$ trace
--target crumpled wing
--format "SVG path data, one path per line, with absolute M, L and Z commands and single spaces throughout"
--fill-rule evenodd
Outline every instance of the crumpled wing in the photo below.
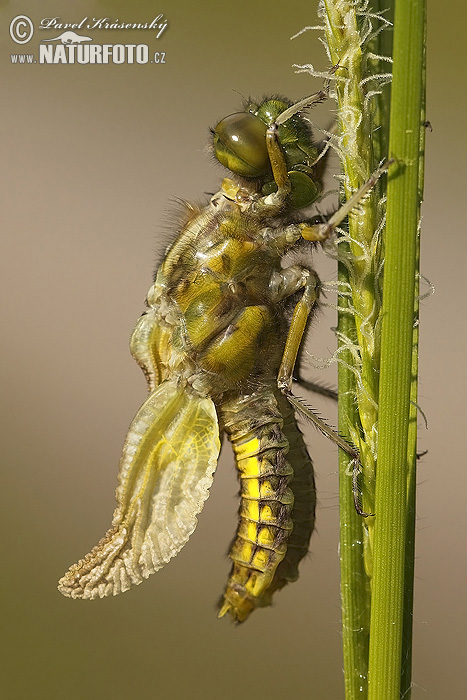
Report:
M 130 352 L 141 368 L 147 380 L 149 391 L 153 391 L 167 376 L 167 368 L 175 350 L 171 345 L 173 330 L 160 322 L 153 308 L 149 308 L 138 320 L 130 340 Z
M 91 599 L 118 594 L 137 584 L 159 569 L 180 551 L 196 527 L 198 514 L 209 494 L 220 448 L 217 416 L 214 404 L 210 398 L 204 398 L 174 381 L 164 381 L 148 398 L 137 413 L 129 429 L 120 462 L 119 483 L 116 493 L 118 503 L 110 530 L 88 555 L 72 566 L 59 583 L 59 591 L 68 597 Z

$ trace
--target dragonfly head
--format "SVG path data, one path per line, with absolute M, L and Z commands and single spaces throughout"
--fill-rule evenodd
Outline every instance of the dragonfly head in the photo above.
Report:
M 244 178 L 257 180 L 263 195 L 268 195 L 277 189 L 273 176 L 266 143 L 266 129 L 293 103 L 282 98 L 267 98 L 259 104 L 250 103 L 246 105 L 245 111 L 232 114 L 221 120 L 213 132 L 214 152 L 217 159 L 232 172 Z M 316 200 L 321 190 L 321 185 L 314 172 L 313 168 L 318 152 L 312 141 L 311 132 L 303 118 L 295 114 L 278 127 L 278 139 L 284 155 L 292 188 L 287 200 L 290 207 L 294 209 L 304 208 Z

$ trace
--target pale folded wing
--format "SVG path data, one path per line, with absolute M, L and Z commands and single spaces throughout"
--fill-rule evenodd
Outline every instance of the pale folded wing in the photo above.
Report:
M 116 493 L 117 505 L 110 530 L 88 555 L 72 566 L 59 583 L 59 591 L 69 597 L 92 599 L 122 592 L 137 584 L 159 569 L 180 551 L 196 527 L 197 517 L 209 493 L 220 449 L 218 424 L 215 406 L 211 399 L 197 395 L 188 387 L 179 386 L 176 381 L 165 381 L 153 391 L 137 413 L 129 429 L 120 462 L 119 483 Z

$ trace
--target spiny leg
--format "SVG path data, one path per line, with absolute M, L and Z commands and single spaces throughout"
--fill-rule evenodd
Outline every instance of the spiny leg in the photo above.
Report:
M 303 295 L 296 305 L 290 326 L 277 379 L 278 387 L 295 409 L 311 421 L 322 433 L 336 444 L 352 458 L 353 472 L 352 478 L 354 503 L 357 513 L 365 518 L 371 515 L 362 510 L 358 481 L 361 468 L 358 450 L 329 425 L 312 409 L 291 392 L 291 384 L 296 361 L 302 342 L 309 316 L 318 298 L 318 290 L 319 280 L 313 271 L 295 266 L 284 271 L 288 276 L 287 283 L 281 291 L 283 298 L 303 287 Z M 292 277 L 291 271 L 295 271 L 295 281 Z
M 309 316 L 318 298 L 317 288 L 318 284 L 317 276 L 311 271 L 305 271 L 309 274 L 302 277 L 303 295 L 296 305 L 288 333 L 277 380 L 278 387 L 296 409 L 308 417 L 320 430 L 353 458 L 358 459 L 358 451 L 328 425 L 311 409 L 292 393 L 291 388 L 293 374 L 298 353 L 301 346 Z
M 386 161 L 376 170 L 372 174 L 368 180 L 354 193 L 351 198 L 342 205 L 334 212 L 330 218 L 324 221 L 315 219 L 322 217 L 315 217 L 311 220 L 295 223 L 283 229 L 281 234 L 275 236 L 275 241 L 278 246 L 284 250 L 288 250 L 301 239 L 315 243 L 323 243 L 331 237 L 334 231 L 339 225 L 349 214 L 365 197 L 375 185 L 378 180 L 388 169 L 393 162 L 394 164 L 394 158 Z M 263 199 L 267 200 L 274 195 L 279 194 L 276 192 Z
M 368 180 L 343 204 L 339 208 L 326 222 L 314 224 L 302 224 L 302 236 L 305 240 L 314 241 L 325 241 L 330 237 L 336 228 L 349 214 L 355 206 L 357 206 L 373 188 L 381 176 L 389 169 L 390 165 L 394 163 L 394 159 L 388 159 L 380 167 L 373 172 Z
M 318 382 L 316 382 L 304 379 L 301 375 L 300 370 L 296 368 L 294 372 L 293 377 L 294 381 L 307 390 L 314 393 L 336 401 L 338 400 L 338 392 L 334 389 Z

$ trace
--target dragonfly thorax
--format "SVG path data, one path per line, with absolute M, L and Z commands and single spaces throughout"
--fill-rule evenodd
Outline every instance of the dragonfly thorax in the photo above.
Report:
M 280 268 L 281 255 L 264 238 L 261 221 L 244 215 L 234 204 L 230 210 L 216 212 L 210 207 L 193 218 L 185 227 L 186 246 L 181 245 L 183 233 L 179 239 L 177 253 L 177 266 L 172 265 L 170 251 L 161 269 L 164 280 L 165 292 L 182 314 L 183 330 L 186 335 L 186 352 L 201 370 L 209 373 L 212 382 L 221 390 L 227 390 L 275 376 L 283 349 L 277 338 L 285 338 L 286 319 L 271 298 L 271 278 Z M 191 239 L 192 231 L 197 231 L 196 246 Z

